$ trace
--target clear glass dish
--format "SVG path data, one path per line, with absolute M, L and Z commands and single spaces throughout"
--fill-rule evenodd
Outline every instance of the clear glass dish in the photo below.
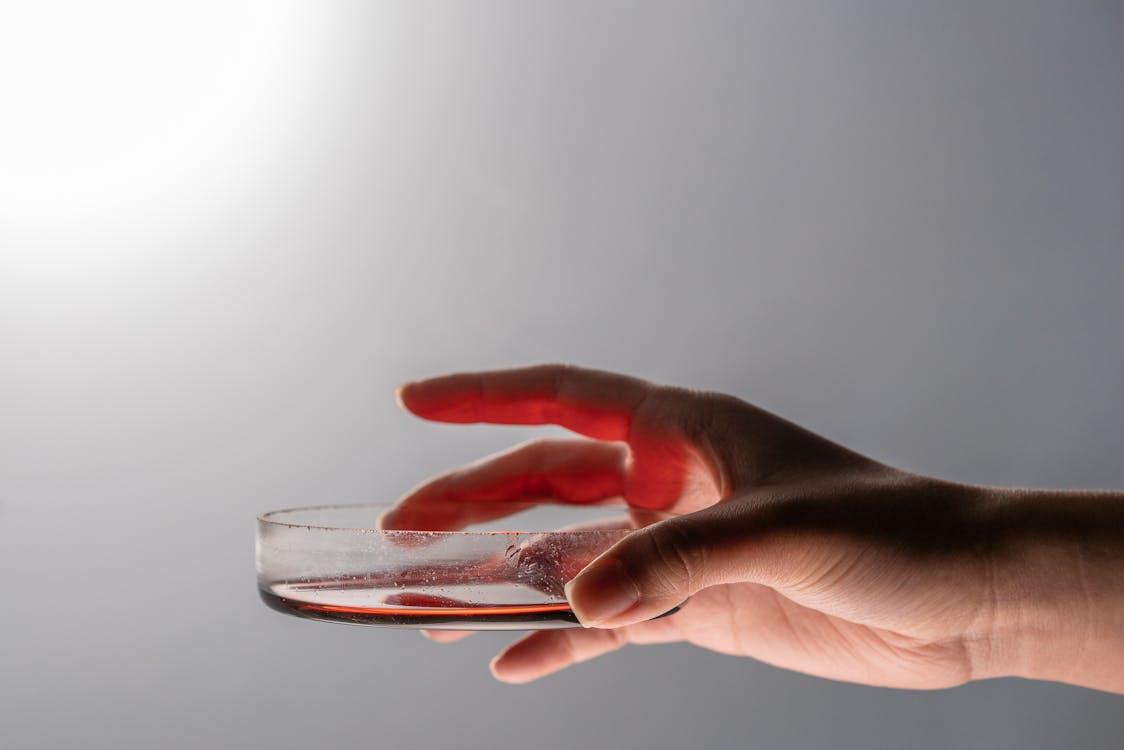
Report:
M 618 507 L 535 504 L 501 522 L 505 528 L 473 527 L 459 531 L 411 531 L 378 529 L 378 519 L 386 507 L 375 505 L 326 506 L 273 511 L 257 518 L 256 561 L 259 593 L 267 605 L 286 614 L 318 620 L 366 625 L 428 629 L 523 630 L 577 626 L 562 587 L 589 562 L 637 527 L 632 515 Z

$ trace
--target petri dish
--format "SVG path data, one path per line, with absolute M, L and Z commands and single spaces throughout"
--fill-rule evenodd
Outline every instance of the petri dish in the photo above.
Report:
M 515 514 L 491 523 L 454 531 L 382 530 L 377 521 L 389 505 L 335 505 L 279 510 L 260 515 L 257 525 L 256 564 L 259 593 L 264 602 L 277 611 L 312 620 L 385 627 L 472 630 L 530 630 L 578 626 L 566 599 L 563 586 L 583 567 L 641 524 L 625 509 L 617 507 L 535 504 Z

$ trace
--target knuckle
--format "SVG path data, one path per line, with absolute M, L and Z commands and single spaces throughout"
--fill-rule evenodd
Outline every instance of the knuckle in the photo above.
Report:
M 574 366 L 566 363 L 558 362 L 546 362 L 534 367 L 542 377 L 556 387 L 560 386 L 566 379 L 574 374 L 578 369 Z
M 715 392 L 706 392 L 671 386 L 658 386 L 651 390 L 644 402 L 648 417 L 654 422 L 665 424 L 672 424 L 689 440 L 696 441 L 703 437 L 741 402 L 734 397 Z
M 609 643 L 611 649 L 620 648 L 630 643 L 630 634 L 626 628 L 615 628 L 601 631 L 605 633 L 604 639 Z
M 516 452 L 521 453 L 526 458 L 533 461 L 538 461 L 548 457 L 557 446 L 557 441 L 550 439 L 531 439 L 522 443 L 516 448 Z
M 693 593 L 699 588 L 705 564 L 704 555 L 704 545 L 700 544 L 697 533 L 687 523 L 667 523 L 646 536 L 647 542 L 646 556 L 649 562 L 645 569 L 644 592 L 653 597 L 669 596 L 684 593 Z
M 632 407 L 633 419 L 633 429 L 643 433 L 664 431 L 668 429 L 682 430 L 689 420 L 694 410 L 686 390 L 680 388 L 667 386 L 651 386 L 643 390 Z

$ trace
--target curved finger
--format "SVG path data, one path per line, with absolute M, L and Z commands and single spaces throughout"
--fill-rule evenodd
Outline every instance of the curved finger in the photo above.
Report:
M 655 644 L 679 641 L 683 638 L 678 621 L 673 616 L 640 623 L 616 630 L 574 629 L 538 631 L 515 642 L 499 654 L 491 663 L 492 674 L 499 680 L 515 684 L 525 683 L 562 670 L 571 665 L 590 660 L 618 649 L 627 644 Z
M 575 629 L 567 629 L 538 631 L 514 643 L 499 654 L 490 664 L 491 673 L 500 681 L 515 684 L 521 684 L 535 680 L 563 669 L 574 664 L 592 659 L 623 647 L 627 642 L 622 631 Z
M 540 365 L 516 369 L 448 375 L 406 384 L 398 390 L 399 401 L 407 409 L 418 416 L 431 420 L 455 423 L 484 423 L 530 425 L 556 424 L 584 435 L 604 440 L 627 440 L 632 413 L 656 388 L 649 382 L 627 376 L 564 365 Z
M 679 604 L 701 589 L 725 583 L 746 581 L 780 587 L 799 579 L 808 555 L 822 555 L 823 545 L 814 545 L 815 536 L 797 537 L 783 533 L 788 527 L 785 519 L 772 514 L 756 512 L 750 502 L 719 504 L 691 514 L 672 517 L 631 533 L 596 559 L 566 585 L 566 594 L 578 619 L 587 627 L 616 628 L 647 620 Z M 813 548 L 812 553 L 792 551 L 794 537 Z
M 625 490 L 628 450 L 623 444 L 586 440 L 541 440 L 523 444 L 427 482 L 412 490 L 380 518 L 380 527 L 386 529 L 434 530 L 457 530 L 473 524 L 506 516 L 529 507 L 527 501 L 552 500 L 581 504 L 597 502 L 621 496 Z

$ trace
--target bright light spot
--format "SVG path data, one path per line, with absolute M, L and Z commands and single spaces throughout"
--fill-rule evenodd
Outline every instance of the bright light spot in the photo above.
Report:
M 261 0 L 201 0 L 181 4 L 112 0 L 101 2 L 35 0 L 0 5 L 0 252 L 8 258 L 54 252 L 71 256 L 108 251 L 98 243 L 97 229 L 160 222 L 159 214 L 208 192 L 253 176 L 247 164 L 286 136 L 282 124 L 299 101 L 292 93 L 307 76 L 314 25 L 306 22 L 316 4 Z

